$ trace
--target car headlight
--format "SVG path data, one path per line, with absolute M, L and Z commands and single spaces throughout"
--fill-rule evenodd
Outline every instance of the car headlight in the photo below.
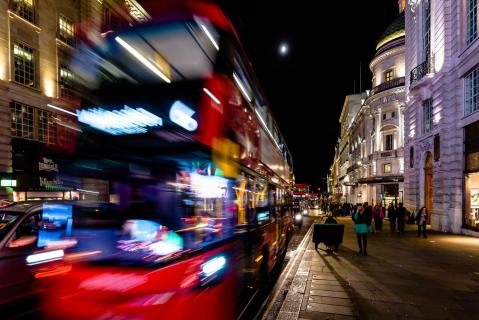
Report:
M 308 212 L 306 208 L 304 211 L 303 209 L 303 214 L 307 214 Z
M 301 220 L 302 218 L 301 214 L 296 214 L 295 217 L 296 220 Z

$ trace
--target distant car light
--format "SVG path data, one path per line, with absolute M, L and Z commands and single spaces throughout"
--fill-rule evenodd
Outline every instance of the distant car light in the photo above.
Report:
M 306 210 L 307 209 L 303 210 L 303 214 L 307 214 L 309 212 Z
M 302 218 L 301 214 L 296 214 L 295 217 L 296 220 L 301 220 Z

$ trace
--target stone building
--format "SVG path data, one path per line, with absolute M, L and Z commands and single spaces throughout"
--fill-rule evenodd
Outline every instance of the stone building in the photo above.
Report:
M 453 1 L 449 0 L 439 1 L 431 0 L 415 1 L 411 0 L 407 2 L 406 15 L 406 80 L 407 106 L 405 112 L 405 147 L 407 163 L 405 172 L 406 176 L 405 196 L 407 206 L 415 210 L 425 205 L 431 214 L 430 221 L 432 229 L 447 232 L 462 233 L 478 235 L 479 225 L 479 173 L 479 112 L 479 96 L 479 46 L 477 30 L 478 9 L 476 0 Z
M 340 187 L 336 193 L 339 193 L 341 200 L 352 203 L 364 202 L 375 203 L 381 202 L 385 206 L 392 202 L 396 204 L 403 201 L 404 195 L 403 185 L 404 177 L 404 118 L 403 114 L 405 105 L 405 64 L 404 60 L 405 42 L 404 13 L 400 5 L 400 14 L 382 34 L 376 48 L 376 53 L 370 64 L 370 69 L 373 75 L 372 82 L 373 89 L 362 94 L 347 96 L 340 116 L 341 132 L 336 149 L 332 170 L 336 170 Z M 333 177 L 336 172 L 330 172 Z
M 71 188 L 66 187 L 62 178 L 62 169 L 56 160 L 57 155 L 71 152 L 74 148 L 74 138 L 78 131 L 75 112 L 81 102 L 75 91 L 75 75 L 70 65 L 71 60 L 82 47 L 78 38 L 78 34 L 99 37 L 101 33 L 149 18 L 135 0 L 10 0 L 0 0 L 0 6 L 0 107 L 0 197 L 18 200 L 45 198 L 68 199 L 73 197 Z

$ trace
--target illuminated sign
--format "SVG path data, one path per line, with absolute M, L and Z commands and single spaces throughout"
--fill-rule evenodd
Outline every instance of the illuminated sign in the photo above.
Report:
M 173 104 L 170 109 L 169 116 L 171 121 L 185 129 L 189 131 L 194 131 L 197 129 L 198 125 L 197 121 L 192 118 L 192 116 L 195 112 L 194 110 L 187 106 L 181 101 L 177 100 Z
M 138 134 L 147 132 L 148 128 L 162 126 L 163 122 L 161 118 L 153 114 L 142 108 L 136 108 L 134 109 L 126 105 L 125 105 L 123 109 L 110 111 L 100 108 L 96 108 L 77 111 L 79 121 L 97 129 L 108 133 L 114 135 Z
M 11 180 L 3 179 L 1 180 L 0 181 L 0 186 L 3 187 L 16 187 L 17 183 L 17 181 L 15 180 Z

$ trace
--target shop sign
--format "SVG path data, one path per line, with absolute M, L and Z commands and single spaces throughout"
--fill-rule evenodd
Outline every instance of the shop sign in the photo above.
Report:
M 57 180 L 55 177 L 53 180 L 48 180 L 47 178 L 43 177 L 39 177 L 39 182 L 41 187 L 54 186 L 63 185 L 63 183 L 61 180 Z
M 60 171 L 58 169 L 58 164 L 54 163 L 55 162 L 51 159 L 44 157 L 42 157 L 42 161 L 39 161 L 38 164 L 39 171 L 47 171 L 52 172 L 52 171 L 56 172 Z

